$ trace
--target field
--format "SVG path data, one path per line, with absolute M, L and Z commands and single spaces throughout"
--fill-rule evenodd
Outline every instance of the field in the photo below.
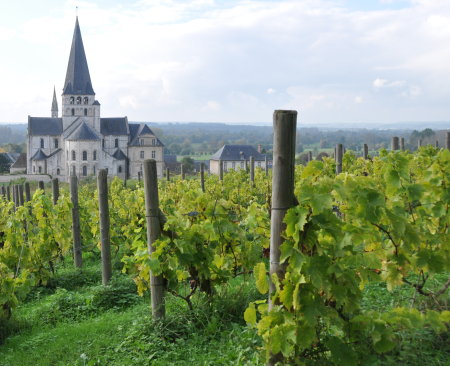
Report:
M 269 262 L 267 258 L 270 234 L 271 177 L 257 168 L 253 182 L 246 171 L 226 173 L 222 182 L 215 176 L 206 176 L 204 192 L 198 179 L 159 181 L 159 206 L 163 214 L 158 218 L 164 222 L 162 235 L 148 255 L 144 191 L 138 182 L 128 182 L 126 187 L 117 178 L 109 184 L 109 207 L 112 278 L 102 286 L 101 234 L 97 191 L 92 183 L 79 186 L 79 205 L 83 258 L 83 268 L 73 268 L 71 202 L 68 190 L 62 186 L 56 205 L 49 193 L 38 189 L 31 200 L 20 207 L 2 198 L 0 221 L 2 243 L 0 247 L 0 365 L 263 365 L 275 354 L 286 365 L 447 365 L 450 353 L 448 329 L 449 222 L 450 151 L 427 146 L 416 153 L 380 151 L 380 155 L 372 160 L 357 159 L 350 151 L 344 156 L 342 174 L 335 175 L 335 160 L 312 161 L 306 167 L 298 166 L 295 173 L 295 194 L 299 203 L 286 214 L 282 260 L 286 265 L 284 278 L 270 277 L 276 287 L 271 297 L 275 307 L 268 312 Z M 164 279 L 166 317 L 161 320 L 152 319 L 148 281 L 151 271 Z

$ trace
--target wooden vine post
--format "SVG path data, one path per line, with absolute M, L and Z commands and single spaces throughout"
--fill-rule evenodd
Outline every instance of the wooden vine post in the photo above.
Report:
M 312 151 L 309 151 L 308 154 L 308 162 L 312 161 L 313 160 L 312 155 Z
M 363 157 L 366 161 L 368 158 L 368 146 L 369 145 L 365 144 L 363 146 Z
M 147 233 L 148 251 L 150 255 L 154 252 L 153 243 L 160 237 L 161 231 L 161 227 L 159 205 L 158 188 L 156 162 L 155 160 L 144 160 L 144 187 L 145 197 L 146 215 Z M 152 315 L 155 320 L 159 320 L 163 318 L 165 314 L 164 293 L 164 281 L 162 276 L 156 276 L 150 271 L 150 287 L 151 293 Z
M 405 141 L 404 137 L 401 137 L 400 140 L 400 150 L 403 151 L 405 150 Z
M 181 164 L 180 168 L 181 172 L 181 179 L 184 180 L 185 178 L 185 173 L 184 164 Z
M 205 192 L 205 187 L 204 170 L 204 163 L 201 163 L 200 166 L 200 174 L 201 186 L 202 192 Z
M 1 193 L 4 199 L 6 199 L 6 191 L 5 186 L 2 186 L 1 189 Z
M 253 185 L 254 182 L 255 176 L 255 164 L 254 157 L 252 156 L 250 156 L 250 181 Z
M 225 162 L 220 160 L 219 161 L 219 180 L 222 181 L 223 181 L 224 166 Z
M 8 202 L 11 201 L 11 189 L 9 185 L 6 187 L 7 200 Z
M 393 136 L 395 137 L 392 137 L 391 142 L 391 150 L 395 151 L 398 150 L 399 150 L 399 138 L 397 136 Z
M 24 204 L 24 191 L 23 186 L 24 185 L 20 184 L 16 187 L 18 187 L 18 201 L 20 206 L 23 206 Z
M 439 146 L 439 142 L 437 139 L 435 142 L 435 147 L 438 148 Z
M 166 179 L 169 183 L 170 179 L 170 172 L 169 168 L 166 168 Z
M 266 154 L 265 159 L 265 174 L 267 178 L 269 170 L 268 163 L 268 158 Z
M 52 178 L 52 191 L 53 205 L 56 205 L 59 197 L 59 182 L 58 178 L 54 178 L 53 180 Z
M 30 201 L 31 201 L 31 191 L 29 182 L 25 182 L 24 186 L 25 192 L 25 198 L 27 202 Z
M 343 150 L 343 145 L 341 144 L 337 144 L 335 149 L 336 153 L 335 157 L 336 165 L 336 174 L 340 174 L 342 171 Z
M 101 249 L 102 269 L 102 281 L 103 285 L 107 285 L 111 278 L 112 274 L 110 240 L 110 225 L 109 214 L 108 197 L 107 174 L 106 169 L 100 169 L 98 175 L 97 183 L 98 189 L 99 210 L 100 222 Z
M 43 181 L 39 181 L 38 184 L 38 188 L 42 190 L 44 194 L 45 192 L 45 186 Z
M 446 147 L 449 151 L 450 149 L 450 132 L 447 132 L 446 135 Z
M 280 264 L 280 247 L 283 242 L 282 232 L 286 229 L 283 220 L 287 210 L 294 205 L 294 183 L 295 161 L 295 148 L 297 116 L 297 111 L 281 110 L 275 110 L 273 118 L 273 129 L 274 133 L 273 144 L 272 197 L 271 220 L 270 249 L 270 276 L 276 274 L 280 279 L 284 278 L 285 272 L 285 265 Z M 271 355 L 267 365 L 271 366 L 282 360 L 281 354 Z M 275 286 L 270 280 L 269 293 L 269 312 L 274 306 L 271 300 L 272 295 L 275 291 Z
M 418 142 L 418 147 L 419 149 L 422 145 L 422 139 L 419 139 Z
M 73 248 L 74 264 L 76 268 L 82 268 L 82 243 L 81 239 L 80 218 L 79 213 L 78 190 L 78 180 L 76 175 L 70 175 L 70 191 L 72 206 L 72 226 Z

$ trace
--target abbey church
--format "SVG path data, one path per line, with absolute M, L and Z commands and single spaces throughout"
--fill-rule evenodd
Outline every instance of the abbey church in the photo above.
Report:
M 145 159 L 153 159 L 157 161 L 158 176 L 162 176 L 163 168 L 163 144 L 146 124 L 129 123 L 127 117 L 101 118 L 100 103 L 96 99 L 91 80 L 77 16 L 62 95 L 61 114 L 59 115 L 55 89 L 51 109 L 51 117 L 28 117 L 27 156 L 27 174 L 48 174 L 61 180 L 67 181 L 70 175 L 76 175 L 81 178 L 96 175 L 99 169 L 108 169 L 108 175 L 124 178 L 137 178 Z

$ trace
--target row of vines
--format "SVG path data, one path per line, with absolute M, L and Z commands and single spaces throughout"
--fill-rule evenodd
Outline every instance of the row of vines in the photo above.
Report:
M 287 364 L 296 364 L 319 349 L 330 354 L 336 364 L 356 365 L 361 363 L 355 351 L 361 341 L 369 339 L 374 352 L 388 352 L 399 342 L 395 330 L 429 326 L 438 332 L 446 331 L 450 320 L 445 301 L 450 280 L 433 293 L 426 284 L 437 274 L 448 273 L 450 268 L 450 151 L 427 146 L 413 154 L 401 151 L 380 151 L 380 155 L 368 160 L 357 158 L 350 150 L 344 155 L 342 173 L 335 175 L 335 160 L 328 158 L 295 168 L 295 193 L 298 204 L 287 212 L 285 238 L 281 248 L 281 260 L 287 270 L 284 278 L 272 277 L 276 290 L 272 295 L 273 308 L 270 312 L 266 301 L 251 302 L 244 315 L 248 325 L 254 327 L 262 338 L 267 359 L 274 355 Z M 112 180 L 109 189 L 112 255 L 126 273 L 134 277 L 140 295 L 149 290 L 150 271 L 164 277 L 166 292 L 183 299 L 190 308 L 194 306 L 192 299 L 200 292 L 213 297 L 217 287 L 238 276 L 254 275 L 256 288 L 264 295 L 269 290 L 268 251 L 270 238 L 271 178 L 257 168 L 254 182 L 250 182 L 246 171 L 227 171 L 222 182 L 215 176 L 206 177 L 204 193 L 197 179 L 159 181 L 160 207 L 164 215 L 163 236 L 154 244 L 155 252 L 150 256 L 147 248 L 144 193 L 139 183 L 128 188 L 118 179 Z M 33 287 L 46 282 L 53 274 L 58 262 L 70 260 L 72 247 L 71 224 L 71 203 L 68 191 L 63 188 L 55 206 L 49 195 L 38 189 L 30 201 L 19 207 L 0 198 L 0 317 L 7 317 Z M 374 281 L 386 283 L 388 290 L 406 284 L 414 288 L 418 295 L 430 298 L 435 304 L 434 309 L 398 308 L 384 312 L 362 311 L 361 304 L 364 287 Z M 97 191 L 87 184 L 80 188 L 79 197 L 83 253 L 98 253 L 100 241 Z

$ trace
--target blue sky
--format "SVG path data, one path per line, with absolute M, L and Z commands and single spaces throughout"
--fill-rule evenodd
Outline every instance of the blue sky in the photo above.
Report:
M 78 14 L 94 89 L 101 104 L 103 116 L 126 116 L 133 121 L 177 121 L 270 122 L 274 109 L 295 109 L 299 111 L 299 123 L 307 125 L 351 123 L 359 127 L 401 121 L 450 120 L 450 0 L 281 0 L 277 1 L 237 0 L 197 0 L 187 1 L 165 0 L 93 0 L 75 1 L 50 0 L 10 2 L 0 0 L 0 46 L 3 54 L 0 60 L 0 122 L 25 122 L 28 115 L 49 116 L 52 92 L 55 85 L 59 99 L 63 85 L 75 19 L 75 6 L 79 7 Z

